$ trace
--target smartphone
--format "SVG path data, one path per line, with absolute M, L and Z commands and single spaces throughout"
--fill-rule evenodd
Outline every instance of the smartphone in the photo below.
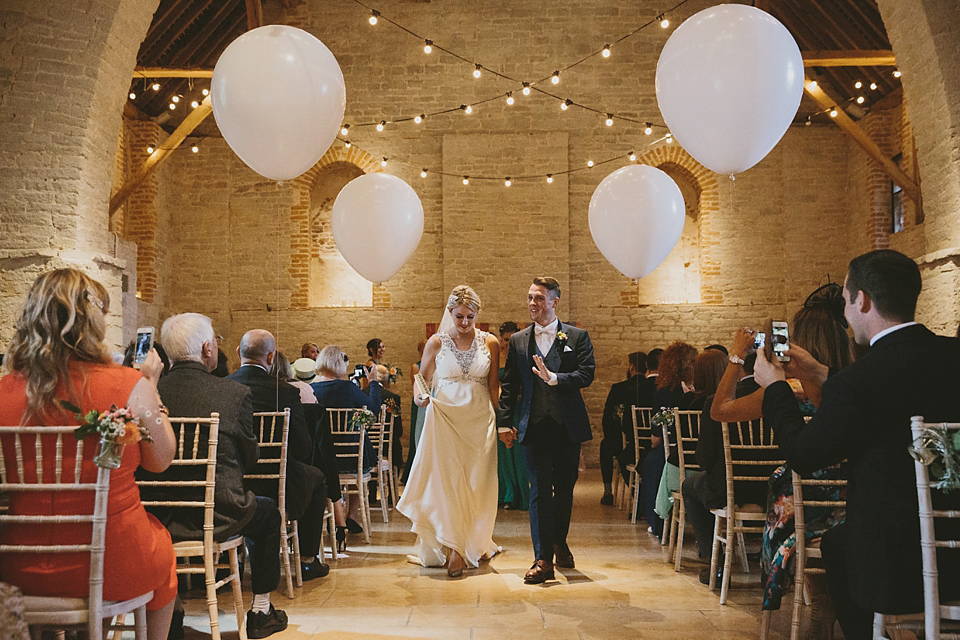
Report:
M 358 386 L 361 386 L 362 380 L 366 375 L 370 368 L 363 365 L 359 364 L 355 366 L 353 372 L 348 379 Z
M 766 332 L 757 332 L 755 335 L 755 340 L 753 346 L 754 350 L 758 351 L 764 348 L 766 340 Z
M 133 362 L 133 368 L 140 369 L 154 343 L 155 327 L 138 327 L 137 332 Z
M 789 361 L 791 357 L 784 355 L 784 352 L 790 349 L 788 327 L 787 322 L 782 322 L 772 321 L 772 331 L 771 342 L 773 355 L 781 362 Z

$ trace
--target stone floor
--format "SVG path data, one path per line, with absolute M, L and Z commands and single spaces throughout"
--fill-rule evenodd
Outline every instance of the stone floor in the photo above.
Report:
M 287 611 L 291 623 L 286 631 L 271 637 L 276 640 L 422 638 L 460 640 L 578 640 L 616 638 L 694 639 L 758 639 L 761 596 L 755 565 L 751 574 L 735 574 L 728 604 L 720 607 L 718 595 L 699 583 L 691 534 L 687 538 L 684 570 L 678 573 L 664 559 L 664 553 L 643 522 L 632 525 L 624 512 L 598 504 L 602 489 L 597 471 L 591 469 L 579 481 L 569 543 L 576 558 L 576 570 L 558 569 L 558 581 L 541 586 L 524 586 L 522 578 L 533 559 L 526 511 L 499 511 L 494 539 L 505 551 L 477 570 L 466 571 L 461 579 L 449 579 L 443 569 L 426 569 L 406 562 L 414 541 L 407 519 L 392 511 L 387 525 L 374 510 L 370 545 L 363 542 L 363 535 L 348 537 L 348 557 L 333 562 L 330 576 L 304 584 L 293 601 L 277 592 L 271 597 L 274 605 Z M 202 593 L 195 589 L 185 599 L 187 640 L 207 639 L 210 634 Z M 781 640 L 789 635 L 790 595 L 774 618 L 770 638 Z M 220 595 L 221 625 L 225 638 L 237 638 L 230 596 Z M 251 591 L 244 587 L 247 609 Z

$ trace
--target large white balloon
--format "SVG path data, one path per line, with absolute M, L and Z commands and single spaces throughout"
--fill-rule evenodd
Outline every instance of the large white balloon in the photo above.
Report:
M 249 31 L 231 43 L 217 61 L 212 78 L 211 93 L 213 111 L 218 127 L 229 146 L 251 169 L 270 179 L 285 180 L 297 177 L 314 165 L 328 149 L 335 138 L 342 121 L 345 107 L 345 88 L 341 70 L 334 56 L 320 40 L 303 30 L 283 25 L 269 25 Z
M 334 203 L 332 213 L 332 229 L 335 242 L 343 257 L 361 276 L 374 283 L 381 283 L 395 275 L 417 248 L 423 231 L 424 221 L 422 204 L 413 189 L 400 178 L 385 173 L 373 173 L 358 177 L 342 188 Z
M 619 271 L 628 277 L 637 279 L 647 276 L 666 258 L 681 236 L 683 230 L 685 210 L 683 198 L 679 188 L 669 175 L 654 167 L 645 165 L 629 165 L 613 172 L 600 183 L 591 198 L 588 217 L 590 231 L 596 245 L 607 260 Z
M 703 10 L 683 22 L 669 38 L 660 55 L 656 75 L 656 96 L 665 122 L 679 143 L 701 164 L 718 173 L 730 175 L 746 170 L 764 158 L 783 136 L 795 116 L 803 94 L 804 71 L 802 58 L 795 40 L 783 25 L 765 11 L 741 4 L 724 4 Z

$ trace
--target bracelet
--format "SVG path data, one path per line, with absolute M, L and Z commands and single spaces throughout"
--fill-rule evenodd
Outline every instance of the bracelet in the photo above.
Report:
M 742 366 L 745 362 L 744 359 L 736 355 L 732 355 L 730 356 L 729 357 L 729 362 L 733 364 L 740 365 Z
M 161 414 L 169 416 L 169 412 L 167 407 L 161 403 L 159 406 L 158 410 Z

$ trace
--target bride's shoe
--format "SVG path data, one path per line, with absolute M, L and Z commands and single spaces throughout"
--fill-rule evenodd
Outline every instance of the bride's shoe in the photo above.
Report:
M 458 552 L 451 550 L 447 565 L 447 575 L 452 578 L 457 578 L 462 576 L 465 566 L 465 562 L 462 557 Z

